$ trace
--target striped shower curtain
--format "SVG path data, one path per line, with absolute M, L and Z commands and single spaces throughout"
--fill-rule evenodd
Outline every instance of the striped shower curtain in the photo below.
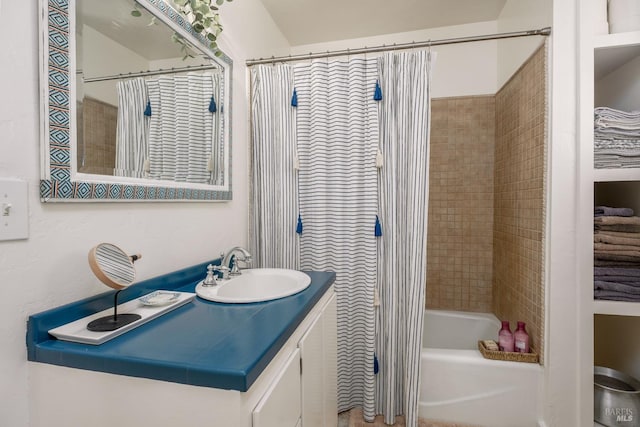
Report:
M 295 232 L 298 209 L 298 190 L 295 166 L 296 148 L 295 109 L 291 104 L 293 89 L 293 71 L 288 65 L 260 66 L 251 69 L 251 118 L 252 122 L 251 215 L 249 238 L 249 244 L 253 259 L 254 267 L 286 268 L 299 269 L 299 254 L 298 237 Z
M 407 426 L 417 426 L 420 371 L 420 357 L 425 299 L 429 148 L 431 52 L 385 53 L 379 60 L 380 83 L 383 95 L 380 111 L 380 146 L 384 164 L 380 170 L 378 184 L 380 203 L 379 211 L 383 232 L 378 242 L 377 286 L 381 301 L 376 318 L 376 351 L 380 368 L 376 383 L 376 412 L 384 414 L 386 424 L 392 424 L 396 414 L 405 414 Z
M 144 79 L 139 78 L 117 82 L 118 104 L 116 138 L 116 154 L 114 176 L 144 177 L 144 163 L 147 156 L 148 132 L 148 123 L 145 119 L 144 112 L 147 102 L 147 89 Z
M 211 175 L 216 175 L 218 171 L 212 170 L 212 139 L 218 116 L 209 111 L 210 100 L 214 90 L 214 76 L 210 73 L 190 73 L 186 75 L 164 75 L 146 81 L 151 109 L 149 120 L 149 177 L 173 181 L 199 183 L 211 183 Z
M 369 420 L 373 417 L 375 384 L 373 368 L 374 350 L 374 317 L 373 298 L 376 279 L 376 240 L 374 230 L 377 202 L 376 156 L 378 139 L 377 105 L 373 97 L 377 74 L 375 61 L 359 58 L 348 61 L 320 61 L 295 66 L 295 84 L 297 95 L 297 137 L 300 166 L 299 177 L 300 212 L 303 228 L 300 240 L 300 260 L 302 270 L 336 271 L 338 350 L 338 407 L 340 411 L 362 405 Z

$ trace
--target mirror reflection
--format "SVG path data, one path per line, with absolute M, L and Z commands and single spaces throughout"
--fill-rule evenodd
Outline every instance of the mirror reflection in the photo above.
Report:
M 77 171 L 81 173 L 218 185 L 224 185 L 223 104 L 224 74 L 218 65 L 175 34 L 173 30 L 130 0 L 76 0 L 76 86 L 77 136 L 76 151 Z

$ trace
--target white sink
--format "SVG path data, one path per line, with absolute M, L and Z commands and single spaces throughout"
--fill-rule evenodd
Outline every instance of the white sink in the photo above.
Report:
M 311 280 L 308 275 L 299 271 L 286 269 L 277 269 L 259 268 L 242 270 L 242 274 L 225 280 L 218 280 L 218 284 L 214 286 L 204 286 L 201 281 L 196 287 L 196 293 L 199 297 L 212 301 L 230 303 L 245 303 L 267 301 L 292 295 L 302 291 L 310 285 Z

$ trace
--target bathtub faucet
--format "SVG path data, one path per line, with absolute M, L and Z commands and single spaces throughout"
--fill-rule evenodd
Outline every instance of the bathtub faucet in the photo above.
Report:
M 248 264 L 252 262 L 252 255 L 245 249 L 241 247 L 237 246 L 231 249 L 225 253 L 220 254 L 222 259 L 221 264 L 224 267 L 230 268 L 229 276 L 236 276 L 242 274 L 239 267 L 239 263 L 240 261 Z M 234 261 L 232 267 L 230 264 L 232 257 Z M 239 257 L 238 253 L 240 254 L 241 258 Z

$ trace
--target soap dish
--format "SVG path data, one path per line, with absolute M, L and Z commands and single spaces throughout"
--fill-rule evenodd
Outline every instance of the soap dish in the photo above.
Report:
M 150 306 L 163 306 L 171 303 L 177 301 L 180 297 L 181 293 L 177 292 L 164 291 L 160 290 L 146 295 L 138 299 L 143 305 Z

